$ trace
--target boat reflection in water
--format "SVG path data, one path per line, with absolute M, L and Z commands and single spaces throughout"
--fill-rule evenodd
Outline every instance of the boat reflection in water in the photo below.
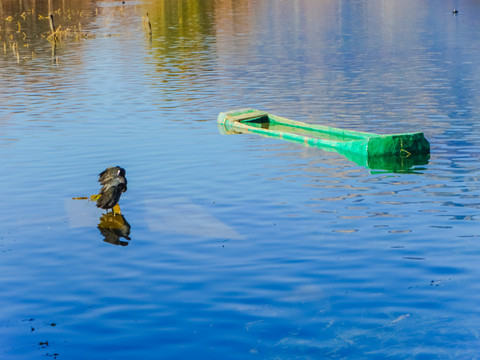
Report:
M 419 172 L 423 169 L 420 166 L 429 164 L 430 154 L 413 154 L 382 156 L 360 156 L 355 154 L 338 152 L 338 153 L 344 156 L 349 160 L 355 162 L 357 165 L 364 166 L 370 169 L 372 174 L 375 173 L 389 172 L 394 173 L 412 173 Z
M 112 213 L 103 214 L 100 218 L 100 221 L 97 227 L 100 231 L 103 237 L 105 242 L 115 245 L 127 246 L 129 243 L 129 241 L 124 241 L 120 239 L 123 238 L 127 240 L 132 240 L 129 236 L 131 227 L 123 215 L 119 214 Z
M 306 146 L 319 148 L 326 151 L 336 152 L 359 165 L 364 166 L 375 172 L 411 173 L 420 170 L 413 167 L 428 164 L 430 156 L 430 145 L 423 133 L 390 134 L 382 135 L 342 129 L 313 124 L 308 124 L 288 119 L 254 109 L 239 109 L 219 114 L 217 122 L 220 132 L 225 135 L 247 133 L 254 133 L 262 136 L 275 138 L 298 143 Z

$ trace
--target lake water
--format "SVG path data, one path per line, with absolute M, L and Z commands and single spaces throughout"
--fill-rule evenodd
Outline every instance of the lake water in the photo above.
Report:
M 480 5 L 479 1 L 389 0 L 266 0 L 206 1 L 172 0 L 115 2 L 54 0 L 50 4 L 59 36 L 57 43 L 49 39 L 48 2 L 0 0 L 0 202 L 0 359 L 475 359 L 480 355 L 480 165 Z M 424 132 L 432 147 L 429 162 L 398 172 L 363 167 L 338 154 L 252 134 L 222 135 L 216 124 L 217 113 L 243 107 L 255 108 L 300 121 L 376 133 Z M 125 167 L 129 188 L 120 201 L 123 218 L 116 220 L 124 236 L 101 225 L 111 220 L 90 201 L 71 199 L 98 193 L 97 173 L 114 164 Z

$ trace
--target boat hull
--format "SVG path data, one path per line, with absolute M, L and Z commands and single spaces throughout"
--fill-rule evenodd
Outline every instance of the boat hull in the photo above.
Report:
M 388 167 L 398 168 L 398 163 L 408 163 L 408 166 L 424 164 L 428 163 L 430 151 L 430 144 L 421 132 L 382 135 L 342 129 L 314 124 L 308 124 L 277 116 L 266 112 L 248 108 L 229 111 L 220 113 L 217 120 L 220 129 L 224 134 L 252 133 L 299 143 L 307 146 L 320 148 L 324 150 L 336 152 L 363 166 L 381 169 Z

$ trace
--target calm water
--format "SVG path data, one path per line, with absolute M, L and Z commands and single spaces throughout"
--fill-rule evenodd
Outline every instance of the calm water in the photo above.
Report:
M 34 1 L 0 1 L 0 201 L 0 359 L 475 359 L 480 355 L 480 214 L 480 5 L 478 1 L 391 0 L 353 1 L 327 0 L 203 1 L 173 0 L 110 2 L 53 1 L 52 7 L 60 38 L 56 46 L 49 39 L 48 4 Z M 423 131 L 431 145 L 430 161 L 405 173 L 374 171 L 333 153 L 255 135 L 221 135 L 215 122 L 219 112 L 242 107 L 252 107 L 297 120 L 378 133 Z M 130 227 L 130 240 L 100 231 L 101 211 L 87 201 L 71 198 L 98 193 L 97 174 L 109 165 L 126 167 L 129 188 L 120 201 L 123 217 Z M 142 26 L 142 17 L 148 12 L 153 32 Z

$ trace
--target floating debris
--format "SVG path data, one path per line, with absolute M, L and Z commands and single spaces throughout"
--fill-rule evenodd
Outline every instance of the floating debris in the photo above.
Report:
M 403 314 L 405 315 L 401 315 L 395 319 L 391 322 L 391 325 L 393 325 L 411 316 L 409 315 L 411 314 Z

